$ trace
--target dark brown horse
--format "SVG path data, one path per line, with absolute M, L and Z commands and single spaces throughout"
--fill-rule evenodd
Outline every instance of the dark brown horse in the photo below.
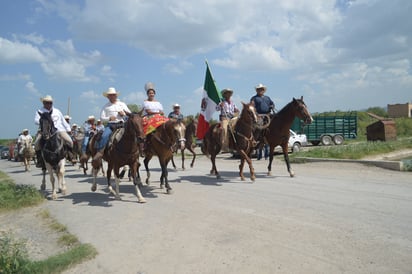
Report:
M 278 112 L 275 115 L 270 122 L 268 127 L 264 133 L 264 140 L 270 147 L 270 151 L 268 169 L 268 175 L 271 175 L 271 167 L 273 159 L 274 151 L 275 147 L 279 145 L 282 147 L 282 150 L 286 164 L 290 177 L 294 177 L 294 173 L 290 166 L 288 154 L 288 141 L 290 136 L 290 132 L 289 130 L 296 116 L 297 117 L 303 120 L 306 124 L 310 124 L 313 120 L 312 116 L 308 110 L 306 105 L 303 100 L 303 96 L 299 99 L 295 99 L 295 98 Z
M 172 193 L 172 189 L 169 184 L 168 179 L 168 173 L 167 166 L 169 162 L 172 158 L 174 153 L 177 149 L 184 150 L 186 141 L 185 136 L 185 130 L 186 128 L 183 122 L 179 120 L 172 119 L 167 121 L 163 124 L 155 129 L 156 131 L 146 136 L 146 145 L 144 163 L 145 168 L 147 176 L 146 180 L 146 184 L 150 184 L 150 173 L 148 165 L 153 155 L 157 155 L 161 167 L 160 188 L 166 187 L 166 190 L 168 194 Z
M 239 166 L 239 175 L 241 180 L 245 180 L 243 169 L 245 161 L 248 163 L 250 171 L 250 177 L 253 182 L 255 179 L 255 174 L 251 158 L 251 154 L 255 145 L 253 134 L 253 128 L 257 121 L 257 117 L 254 105 L 251 103 L 247 104 L 242 102 L 243 106 L 241 113 L 233 128 L 232 134 L 229 127 L 228 131 L 229 139 L 229 147 L 237 151 L 241 157 L 241 162 Z M 222 147 L 222 129 L 219 123 L 211 126 L 204 136 L 202 149 L 203 153 L 210 157 L 212 164 L 211 174 L 215 174 L 219 180 L 220 175 L 216 168 L 215 160 Z
M 81 149 L 83 141 L 84 141 L 85 135 L 84 133 L 79 133 L 76 137 L 78 143 L 80 148 L 79 147 L 79 152 L 78 152 L 80 156 L 79 159 L 80 164 L 79 168 L 83 169 L 83 172 L 85 176 L 87 174 L 88 166 L 89 159 L 90 159 L 92 155 L 92 151 L 94 151 L 94 155 L 96 153 L 94 147 L 94 142 L 92 142 L 93 136 L 94 136 L 99 133 L 90 132 L 89 140 L 86 146 L 86 150 L 85 155 L 82 155 L 82 149 Z M 105 172 L 104 170 L 103 163 L 100 168 L 101 172 L 102 172 L 102 176 L 105 176 Z M 102 131 L 101 133 L 100 131 L 100 137 L 101 135 Z
M 110 192 L 115 195 L 116 199 L 120 199 L 119 191 L 120 175 L 119 170 L 121 166 L 128 165 L 130 168 L 132 177 L 136 192 L 136 195 L 139 203 L 145 203 L 146 201 L 142 195 L 139 188 L 141 185 L 140 176 L 137 177 L 140 165 L 139 161 L 140 143 L 144 141 L 144 137 L 141 113 L 130 113 L 132 114 L 127 114 L 129 118 L 125 123 L 123 128 L 118 131 L 114 131 L 114 135 L 120 131 L 124 131 L 122 135 L 117 141 L 117 138 L 113 138 L 113 142 L 110 146 L 106 148 L 104 153 L 103 158 L 108 163 L 107 176 L 108 187 Z M 102 164 L 101 159 L 92 161 L 94 180 L 93 179 L 92 191 L 96 191 L 96 180 L 97 174 Z M 114 171 L 116 185 L 115 192 L 110 183 L 112 170 Z
M 190 119 L 187 123 L 186 125 L 185 136 L 186 141 L 185 148 L 181 150 L 182 160 L 182 169 L 185 170 L 184 162 L 185 160 L 185 155 L 184 153 L 185 149 L 189 150 L 192 154 L 193 157 L 191 162 L 190 167 L 193 168 L 196 157 L 196 154 L 194 150 L 193 138 L 196 136 L 197 120 L 193 119 Z M 171 160 L 174 168 L 176 169 L 176 166 L 174 161 L 174 157 L 173 156 Z

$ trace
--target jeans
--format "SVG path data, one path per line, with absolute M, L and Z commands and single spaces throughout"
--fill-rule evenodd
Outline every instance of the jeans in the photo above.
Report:
M 89 143 L 89 138 L 90 138 L 88 134 L 87 136 L 85 136 L 82 143 L 82 148 L 81 146 L 82 153 L 86 153 L 87 147 L 88 141 Z
M 259 161 L 262 157 L 262 153 L 264 150 L 264 157 L 266 160 L 269 156 L 269 145 L 267 144 L 265 144 L 262 149 L 260 149 L 258 150 L 258 154 L 257 158 Z
M 99 151 L 103 149 L 105 147 L 109 140 L 110 136 L 112 132 L 112 130 L 110 126 L 108 126 L 110 125 L 106 126 L 103 132 L 101 139 L 98 143 L 97 146 L 97 150 Z

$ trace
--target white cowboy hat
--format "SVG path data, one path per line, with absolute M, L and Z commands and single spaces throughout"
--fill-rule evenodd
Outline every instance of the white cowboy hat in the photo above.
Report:
M 66 120 L 70 120 L 72 118 L 68 115 L 64 115 L 64 119 Z
M 103 92 L 103 96 L 106 97 L 109 95 L 114 94 L 119 95 L 120 93 L 116 91 L 117 90 L 113 87 L 109 87 L 109 89 L 107 91 Z
M 224 89 L 221 91 L 222 96 L 223 96 L 228 93 L 230 93 L 231 96 L 233 94 L 233 90 L 228 88 Z
M 47 96 L 40 98 L 40 101 L 43 102 L 53 102 L 53 98 L 49 95 L 45 95 Z
M 255 88 L 255 90 L 260 89 L 264 89 L 262 90 L 266 91 L 266 86 L 260 83 L 261 84 L 258 84 Z
M 153 83 L 151 82 L 147 82 L 149 83 L 146 83 L 144 87 L 146 92 L 149 92 L 147 91 L 151 90 L 155 91 L 155 88 Z
M 91 115 L 89 117 L 88 115 L 88 120 L 94 120 L 95 118 L 95 116 Z
M 173 104 L 173 108 L 180 108 L 180 106 L 177 102 L 176 104 Z
M 28 132 L 30 130 L 26 129 L 23 129 L 22 132 Z
M 77 124 L 74 123 L 72 126 L 73 127 L 77 127 Z

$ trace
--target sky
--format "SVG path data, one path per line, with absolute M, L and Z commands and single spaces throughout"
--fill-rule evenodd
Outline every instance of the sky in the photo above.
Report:
M 233 101 L 241 108 L 241 102 L 248 102 L 255 93 L 254 87 L 260 83 L 267 86 L 266 95 L 270 96 L 279 110 L 294 98 L 302 97 L 311 112 L 364 110 L 370 107 L 385 107 L 389 104 L 412 102 L 412 77 L 411 72 L 412 44 L 412 1 L 408 0 L 227 0 L 115 0 L 5 0 L 0 3 L 0 114 L 2 118 L 0 129 L 0 139 L 15 138 L 26 127 L 33 135 L 37 130 L 34 120 L 35 113 L 41 106 L 40 98 L 50 94 L 54 99 L 54 106 L 72 117 L 71 122 L 81 125 L 90 114 L 99 117 L 101 108 L 108 100 L 101 94 L 110 87 L 115 87 L 122 102 L 140 106 L 147 96 L 144 89 L 145 82 L 154 82 L 156 89 L 156 99 L 161 102 L 166 113 L 171 112 L 173 104 L 178 103 L 184 115 L 194 115 L 199 112 L 207 60 L 218 89 L 230 88 L 234 90 Z

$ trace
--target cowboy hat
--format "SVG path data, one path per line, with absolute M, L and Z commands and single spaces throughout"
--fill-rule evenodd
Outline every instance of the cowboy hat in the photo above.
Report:
M 120 93 L 116 91 L 117 90 L 113 87 L 109 87 L 109 89 L 107 91 L 103 92 L 103 96 L 106 97 L 109 95 L 114 94 L 119 95 Z
M 222 96 L 224 96 L 229 93 L 231 97 L 232 93 L 233 95 L 233 90 L 228 88 L 224 89 L 221 91 Z
M 180 108 L 180 105 L 176 103 L 177 104 L 173 104 L 173 108 Z
M 64 119 L 66 120 L 70 120 L 72 118 L 68 115 L 64 115 Z
M 22 132 L 28 132 L 30 130 L 26 129 L 23 129 Z
M 95 116 L 91 115 L 89 117 L 88 115 L 88 120 L 95 120 Z
M 154 84 L 151 82 L 147 82 L 149 83 L 146 83 L 144 87 L 146 92 L 149 92 L 147 91 L 151 90 L 155 91 Z
M 255 88 L 255 90 L 262 89 L 265 91 L 266 91 L 266 86 L 260 83 L 261 84 L 258 84 Z
M 78 125 L 74 123 L 72 126 L 72 128 L 79 126 Z
M 53 98 L 49 95 L 45 95 L 47 96 L 40 98 L 40 101 L 43 102 L 53 102 Z

